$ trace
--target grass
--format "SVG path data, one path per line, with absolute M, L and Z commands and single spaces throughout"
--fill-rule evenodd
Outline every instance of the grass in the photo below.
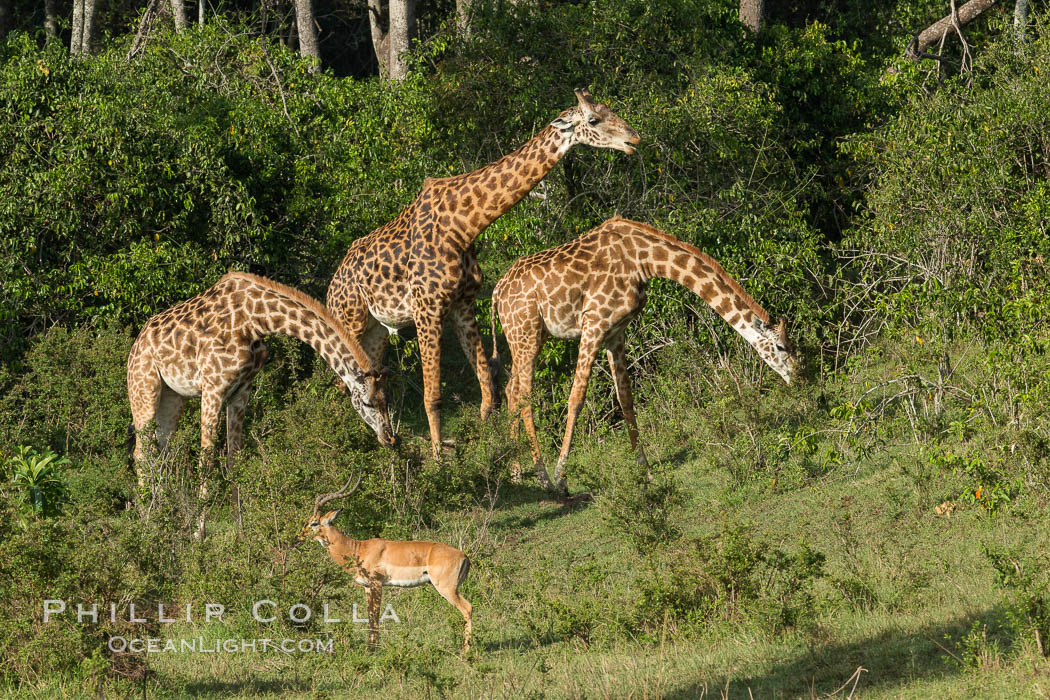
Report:
M 302 523 L 280 522 L 261 492 L 248 501 L 246 521 L 257 539 L 237 539 L 227 512 L 219 512 L 205 544 L 186 544 L 180 562 L 197 562 L 176 594 L 195 603 L 235 601 L 221 621 L 184 623 L 161 627 L 158 636 L 209 640 L 274 637 L 332 640 L 332 653 L 162 653 L 146 655 L 146 677 L 100 681 L 86 660 L 76 672 L 24 681 L 16 690 L 23 697 L 82 697 L 102 691 L 159 697 L 222 696 L 354 697 L 363 695 L 492 697 L 1038 697 L 1050 690 L 1050 664 L 1014 623 L 1015 601 L 998 583 L 985 549 L 998 547 L 1041 554 L 1050 540 L 1045 490 L 1030 485 L 1007 494 L 994 510 L 966 497 L 977 478 L 950 454 L 982 455 L 985 480 L 1020 474 L 1018 465 L 996 458 L 997 445 L 1010 437 L 972 419 L 972 430 L 925 428 L 888 404 L 870 423 L 811 408 L 819 386 L 739 391 L 738 399 L 761 398 L 764 410 L 744 415 L 731 401 L 686 404 L 669 420 L 659 397 L 667 378 L 640 381 L 641 431 L 654 473 L 681 498 L 662 502 L 669 522 L 643 520 L 644 497 L 631 476 L 636 468 L 621 425 L 609 426 L 600 380 L 594 385 L 568 471 L 573 488 L 592 488 L 594 498 L 567 505 L 551 498 L 530 480 L 520 486 L 507 483 L 506 425 L 478 426 L 473 395 L 446 404 L 447 432 L 459 439 L 455 455 L 428 469 L 432 477 L 460 470 L 473 476 L 452 486 L 456 505 L 386 524 L 403 535 L 449 542 L 469 552 L 473 567 L 462 592 L 474 605 L 474 644 L 469 656 L 459 655 L 463 625 L 458 613 L 430 587 L 384 592 L 401 622 L 384 622 L 378 649 L 367 650 L 364 625 L 348 622 L 354 602 L 363 611 L 365 595 L 311 543 L 290 551 L 279 542 Z M 329 601 L 342 624 L 260 624 L 251 619 L 245 596 L 259 597 L 279 568 L 281 617 L 290 601 L 309 603 L 318 617 L 321 601 Z M 806 548 L 823 556 L 820 574 L 811 578 L 785 578 Z M 898 359 L 891 357 L 864 367 L 854 390 L 869 391 L 863 378 L 889 377 Z M 691 609 L 676 608 L 693 582 L 708 596 Z M 548 448 L 558 438 L 557 416 L 541 415 Z M 423 417 L 406 411 L 403 432 L 423 435 Z M 263 461 L 264 479 L 276 478 L 289 466 Z M 463 368 L 453 368 L 448 380 L 469 387 Z M 381 534 L 351 519 L 352 535 Z M 276 485 L 274 498 L 288 502 L 287 484 Z M 823 466 L 813 456 L 835 453 L 835 460 Z M 313 494 L 294 493 L 290 500 L 307 504 Z M 777 617 L 780 604 L 791 606 L 791 618 Z M 791 449 L 766 437 L 783 433 Z M 693 379 L 672 373 L 679 387 Z M 944 501 L 954 504 L 950 513 L 937 512 Z M 397 508 L 411 512 L 407 494 Z M 744 594 L 752 578 L 758 592 Z

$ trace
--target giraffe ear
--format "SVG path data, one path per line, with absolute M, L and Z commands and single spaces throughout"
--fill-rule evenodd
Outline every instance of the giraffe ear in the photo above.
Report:
M 573 122 L 569 119 L 563 116 L 560 116 L 551 122 L 552 126 L 563 131 L 571 131 L 575 128 Z

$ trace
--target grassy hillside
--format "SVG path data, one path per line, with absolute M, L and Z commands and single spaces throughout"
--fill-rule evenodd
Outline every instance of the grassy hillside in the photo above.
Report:
M 158 31 L 132 62 L 119 35 L 87 59 L 14 32 L 0 50 L 0 384 L 0 691 L 13 696 L 186 695 L 408 696 L 1040 697 L 1050 688 L 1050 574 L 1046 515 L 1050 491 L 1050 32 L 1039 2 L 1022 43 L 998 9 L 965 30 L 975 40 L 972 70 L 898 58 L 907 36 L 852 12 L 836 11 L 849 28 L 784 17 L 756 35 L 742 30 L 730 1 L 518 3 L 506 12 L 482 12 L 469 38 L 445 26 L 415 48 L 411 77 L 398 85 L 312 73 L 293 52 L 221 17 L 179 35 Z M 417 342 L 393 337 L 387 357 L 389 405 L 403 445 L 381 450 L 320 358 L 289 337 L 269 338 L 270 359 L 251 390 L 243 451 L 233 464 L 211 466 L 209 500 L 198 497 L 199 407 L 192 401 L 168 452 L 149 464 L 150 488 L 140 494 L 128 460 L 125 362 L 136 333 L 150 315 L 202 291 L 231 268 L 263 274 L 321 297 L 347 246 L 410 203 L 426 177 L 470 171 L 522 144 L 570 104 L 585 85 L 643 136 L 636 156 L 577 148 L 528 196 L 475 242 L 486 282 L 476 306 L 486 348 L 505 339 L 488 337 L 491 286 L 517 257 L 557 245 L 617 214 L 653 224 L 713 255 L 774 318 L 786 317 L 803 365 L 799 381 L 787 386 L 697 298 L 665 280 L 651 283 L 649 306 L 630 328 L 628 353 L 649 469 L 636 465 L 604 361 L 596 364 L 566 475 L 575 498 L 559 503 L 534 483 L 510 484 L 511 465 L 529 452 L 510 438 L 506 413 L 481 424 L 477 383 L 450 334 L 443 350 L 443 433 L 455 444 L 440 460 L 430 458 Z M 317 494 L 334 490 L 354 471 L 364 479 L 337 522 L 348 536 L 437 539 L 465 549 L 474 564 L 463 592 L 474 603 L 476 640 L 469 656 L 458 655 L 463 625 L 457 612 L 429 588 L 385 593 L 401 622 L 386 621 L 378 650 L 367 649 L 362 626 L 346 620 L 365 597 L 313 542 L 293 546 Z M 575 343 L 551 342 L 538 363 L 534 400 L 547 461 L 557 453 L 576 356 Z M 320 640 L 331 653 L 123 653 L 106 647 L 112 638 Z M 191 606 L 190 622 L 128 621 L 128 604 Z M 196 512 L 209 506 L 211 535 L 201 543 L 190 536 Z M 279 619 L 260 624 L 250 611 L 262 599 L 276 603 Z M 101 605 L 98 625 L 77 622 L 77 603 Z M 66 600 L 67 611 L 44 623 L 44 600 Z M 230 510 L 232 486 L 243 495 L 240 529 Z M 908 20 L 928 14 L 919 0 L 899 9 Z M 205 603 L 225 605 L 222 620 L 204 620 Z M 310 620 L 288 619 L 293 604 L 311 608 Z M 322 620 L 326 602 L 344 622 Z

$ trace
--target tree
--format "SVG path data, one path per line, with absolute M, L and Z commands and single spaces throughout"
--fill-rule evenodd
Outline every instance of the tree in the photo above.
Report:
M 764 0 L 740 0 L 739 9 L 739 18 L 742 23 L 749 27 L 752 31 L 757 32 L 760 30 L 764 19 Z
M 91 53 L 94 34 L 94 25 L 96 14 L 96 0 L 73 0 L 73 23 L 70 44 L 70 52 L 74 55 L 87 55 Z
M 1028 0 L 1015 0 L 1013 27 L 1019 41 L 1024 41 L 1025 26 L 1027 22 L 1028 6 Z
M 11 22 L 11 13 L 10 0 L 0 0 L 0 41 L 2 41 L 5 37 L 10 28 Z
M 924 51 L 935 43 L 941 41 L 943 37 L 950 32 L 974 19 L 991 6 L 995 4 L 996 0 L 971 0 L 956 10 L 954 0 L 952 4 L 952 12 L 920 32 L 908 48 L 908 55 L 914 59 L 921 58 Z
M 471 32 L 471 25 L 474 0 L 456 0 L 456 10 L 457 28 L 460 33 L 467 37 Z
M 55 5 L 55 0 L 45 0 L 45 22 L 44 20 L 45 34 L 48 41 L 54 40 L 58 38 L 58 24 L 57 13 Z
M 305 58 L 314 58 L 311 68 L 311 72 L 317 72 L 320 67 L 320 53 L 319 49 L 313 9 L 311 0 L 295 0 L 296 20 L 296 25 L 300 54 Z
M 407 75 L 407 66 L 402 55 L 410 49 L 411 41 L 416 35 L 416 23 L 415 0 L 389 0 L 385 9 L 383 0 L 368 0 L 368 11 L 373 43 L 379 65 L 379 74 L 388 80 L 399 81 Z
M 171 0 L 171 9 L 174 21 L 176 32 L 180 33 L 184 31 L 187 25 L 187 16 L 184 1 L 182 0 Z

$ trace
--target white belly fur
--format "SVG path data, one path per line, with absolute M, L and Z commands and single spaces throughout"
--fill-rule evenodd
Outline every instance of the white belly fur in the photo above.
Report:
M 424 572 L 423 574 L 415 578 L 411 578 L 405 575 L 397 575 L 384 578 L 382 585 L 400 587 L 413 587 L 429 583 L 431 580 L 428 573 Z M 358 585 L 367 586 L 368 580 L 362 577 L 355 577 L 355 581 Z
M 196 378 L 190 378 L 178 375 L 172 376 L 168 376 L 162 371 L 160 375 L 165 384 L 181 396 L 190 397 L 200 396 L 201 392 L 199 382 Z

